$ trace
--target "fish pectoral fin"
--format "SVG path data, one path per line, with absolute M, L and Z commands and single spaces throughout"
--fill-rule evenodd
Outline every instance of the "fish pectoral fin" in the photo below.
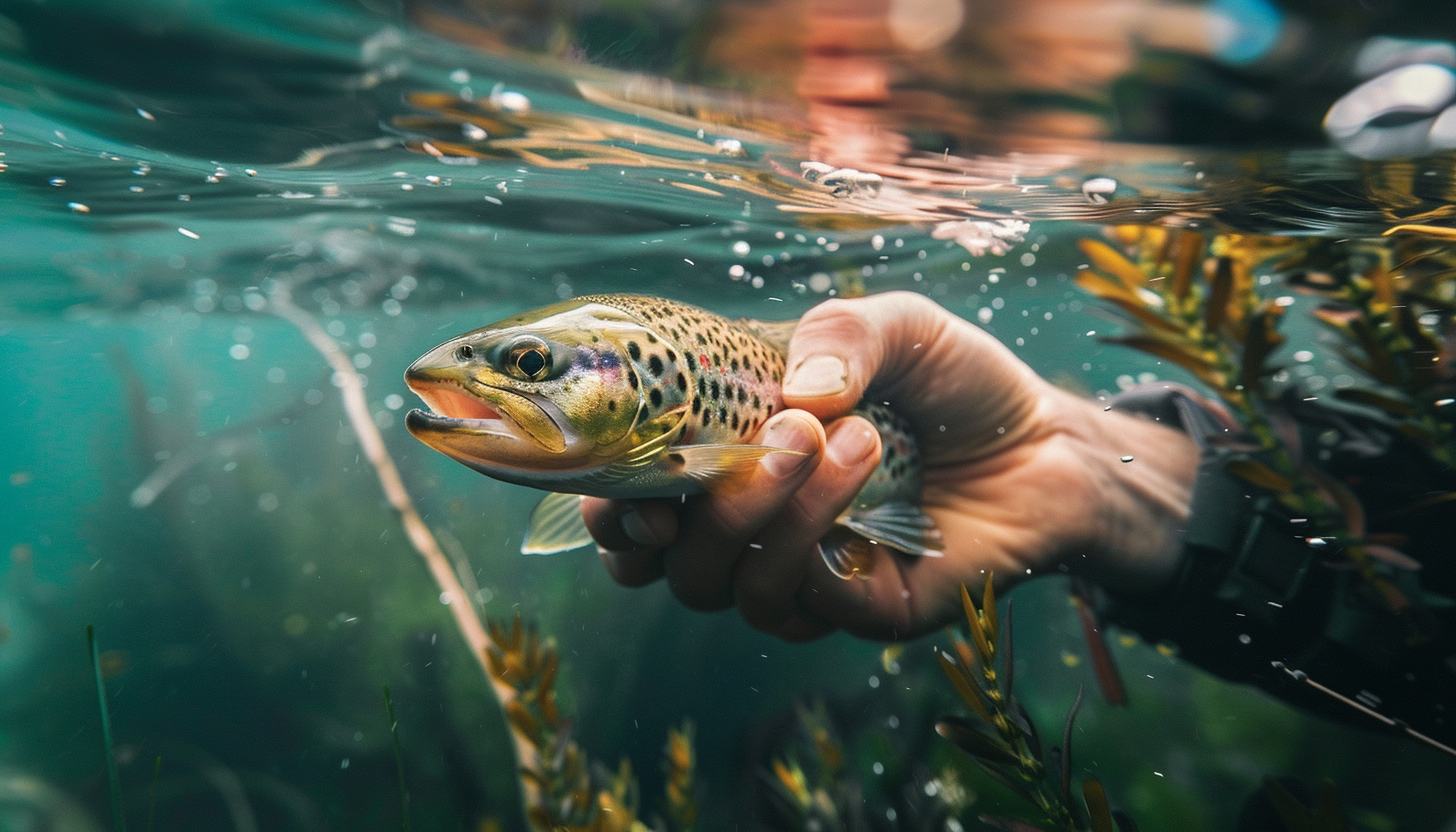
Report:
M 933 521 L 918 505 L 907 502 L 886 502 L 871 508 L 852 510 L 837 521 L 841 525 L 875 542 L 881 543 L 905 554 L 926 557 L 943 557 L 943 536 Z
M 546 496 L 530 514 L 527 533 L 521 547 L 522 554 L 547 555 L 572 550 L 591 544 L 593 540 L 580 513 L 581 496 L 576 494 L 553 493 Z
M 668 448 L 667 461 L 680 466 L 682 474 L 706 486 L 735 475 L 746 474 L 764 457 L 772 453 L 805 454 L 802 452 L 751 444 L 722 444 L 718 445 L 682 445 Z

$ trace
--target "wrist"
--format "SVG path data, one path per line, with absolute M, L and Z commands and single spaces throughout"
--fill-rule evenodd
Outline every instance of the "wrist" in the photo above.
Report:
M 1182 561 L 1182 529 L 1188 517 L 1201 454 L 1193 439 L 1181 430 L 1145 416 L 1108 409 L 1104 403 L 1080 398 L 1059 390 L 1050 402 L 1055 412 L 1053 418 L 1079 464 L 1071 536 L 1062 561 L 1068 571 L 1120 592 L 1152 591 L 1172 580 Z

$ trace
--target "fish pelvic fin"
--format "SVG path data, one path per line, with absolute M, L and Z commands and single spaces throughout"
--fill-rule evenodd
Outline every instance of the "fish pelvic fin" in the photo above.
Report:
M 908 555 L 923 557 L 943 557 L 943 536 L 933 521 L 917 504 L 892 500 L 867 509 L 854 509 L 838 519 L 838 523 L 870 539 Z
M 852 510 L 838 519 L 837 526 L 819 542 L 819 550 L 831 572 L 840 578 L 869 577 L 872 561 L 870 556 L 874 544 L 882 544 L 905 554 L 921 557 L 943 557 L 943 537 L 934 522 L 916 504 L 896 501 L 884 503 L 870 508 Z
M 527 533 L 521 547 L 522 554 L 535 555 L 547 555 L 576 549 L 591 544 L 593 540 L 580 513 L 581 496 L 576 494 L 550 493 L 542 500 L 530 514 Z
M 771 453 L 784 453 L 803 456 L 803 452 L 752 444 L 718 444 L 714 445 L 683 445 L 670 448 L 667 455 L 669 462 L 679 466 L 682 474 L 705 486 L 715 484 L 750 473 L 761 459 Z
M 873 560 L 872 556 L 873 544 L 863 536 L 842 526 L 834 526 L 818 543 L 818 550 L 826 565 L 835 576 L 847 580 L 853 578 L 867 579 L 872 571 Z

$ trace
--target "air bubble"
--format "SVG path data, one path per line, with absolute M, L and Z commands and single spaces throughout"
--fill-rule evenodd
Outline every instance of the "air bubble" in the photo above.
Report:
M 1082 192 L 1086 200 L 1092 205 L 1104 205 L 1110 202 L 1118 186 L 1118 182 L 1110 177 L 1095 177 L 1084 182 L 1082 186 Z

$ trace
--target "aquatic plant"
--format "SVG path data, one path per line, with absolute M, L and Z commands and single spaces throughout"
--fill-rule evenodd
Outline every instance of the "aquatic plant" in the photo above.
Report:
M 1431 245 L 1450 236 L 1422 226 L 1395 226 L 1391 231 L 1417 234 L 1392 245 L 1376 241 L 1312 241 L 1230 234 L 1207 236 L 1195 230 L 1123 225 L 1109 231 L 1123 252 L 1099 240 L 1083 240 L 1080 247 L 1092 262 L 1076 278 L 1080 286 L 1120 311 L 1130 331 L 1103 339 L 1132 347 L 1186 369 L 1222 400 L 1242 428 L 1243 436 L 1206 438 L 1232 451 L 1224 465 L 1227 472 L 1269 492 L 1304 526 L 1307 542 L 1345 558 L 1413 644 L 1429 640 L 1434 626 L 1422 607 L 1396 581 L 1422 564 L 1398 549 L 1403 535 L 1371 533 L 1364 506 L 1348 486 L 1305 461 L 1299 428 L 1290 411 L 1290 392 L 1270 383 L 1280 371 L 1269 359 L 1285 340 L 1278 327 L 1293 298 L 1261 296 L 1253 270 L 1265 264 L 1294 289 L 1321 297 L 1312 314 L 1338 337 L 1340 355 L 1366 382 L 1336 389 L 1335 398 L 1378 411 L 1385 424 L 1448 468 L 1456 459 L 1456 432 L 1439 411 L 1455 403 L 1456 381 L 1448 367 L 1456 344 L 1456 258 L 1445 244 Z M 1298 671 L 1288 671 L 1301 681 L 1426 743 L 1456 755 L 1456 750 L 1329 690 Z M 1385 514 L 1386 518 L 1413 513 L 1456 499 L 1456 491 L 1436 491 Z
M 94 626 L 88 624 L 86 630 L 88 651 L 92 666 L 99 703 L 100 718 L 106 759 L 114 832 L 125 832 L 125 823 L 119 774 L 116 763 L 109 708 L 107 702 L 100 653 L 97 646 Z
M 674 832 L 692 832 L 696 824 L 699 808 L 694 794 L 696 758 L 694 747 L 694 724 L 690 721 L 685 721 L 680 729 L 669 729 L 664 751 L 666 824 Z
M 1397 430 L 1424 439 L 1438 458 L 1451 452 L 1437 447 L 1449 441 L 1449 429 L 1434 418 L 1435 402 L 1418 403 L 1429 396 L 1436 357 L 1435 340 L 1397 299 L 1394 275 L 1382 258 L 1362 273 L 1350 272 L 1348 256 L 1330 260 L 1328 248 L 1301 245 L 1292 239 L 1235 235 L 1206 236 L 1195 230 L 1124 226 L 1113 229 L 1110 236 L 1124 244 L 1129 256 L 1098 240 L 1082 240 L 1081 248 L 1092 264 L 1077 274 L 1078 285 L 1121 311 L 1130 331 L 1104 340 L 1132 347 L 1186 369 L 1227 405 L 1246 435 L 1235 440 L 1217 439 L 1239 452 L 1226 463 L 1228 472 L 1273 493 L 1294 516 L 1306 519 L 1311 539 L 1345 555 L 1392 612 L 1417 625 L 1406 613 L 1413 606 L 1391 578 L 1391 569 L 1410 568 L 1415 562 L 1383 540 L 1367 538 L 1363 509 L 1348 488 L 1303 461 L 1297 429 L 1270 380 L 1278 370 L 1269 360 L 1286 339 L 1278 329 L 1290 301 L 1261 295 L 1252 270 L 1282 254 L 1286 259 L 1277 269 L 1300 273 L 1299 286 L 1330 293 L 1338 304 L 1319 307 L 1314 314 L 1346 339 L 1345 358 L 1378 383 L 1404 388 L 1407 399 L 1355 386 L 1338 392 L 1337 397 L 1379 409 L 1397 419 Z M 1340 277 L 1318 270 L 1329 265 Z
M 823 699 L 795 707 L 798 731 L 793 740 L 781 749 L 761 777 L 768 788 L 773 828 L 823 832 L 877 829 L 929 832 L 947 829 L 947 821 L 971 802 L 967 791 L 960 787 L 954 769 L 948 767 L 932 777 L 926 766 L 931 748 L 901 747 L 882 734 L 863 730 L 863 707 L 857 707 L 852 725 L 843 735 L 837 728 Z M 854 759 L 868 752 L 874 756 L 873 778 L 864 778 Z M 905 737 L 917 744 L 919 732 L 909 732 Z
M 1008 602 L 1004 656 L 993 581 L 988 575 L 979 609 L 963 584 L 960 591 L 970 638 L 969 643 L 958 631 L 951 634 L 954 654 L 938 653 L 941 667 L 974 717 L 946 717 L 935 725 L 938 733 L 969 754 L 986 774 L 1031 805 L 1043 827 L 1006 819 L 987 819 L 1005 829 L 1030 830 L 1054 829 L 1069 832 L 1109 832 L 1135 829 L 1127 817 L 1110 809 L 1102 784 L 1093 777 L 1080 783 L 1081 804 L 1073 798 L 1071 740 L 1073 724 L 1083 698 L 1080 690 L 1065 720 L 1061 745 L 1044 747 L 1033 721 L 1014 694 L 1010 627 L 1012 610 Z
M 623 832 L 647 828 L 637 820 L 636 783 L 625 758 L 604 789 L 594 787 L 591 761 L 571 736 L 570 723 L 563 718 L 557 704 L 555 686 L 559 663 L 554 645 L 524 623 L 518 611 L 509 626 L 487 619 L 492 642 L 485 653 L 491 677 L 514 691 L 503 707 L 512 730 L 529 744 L 532 753 L 520 761 L 520 777 L 526 788 L 526 819 L 532 828 L 541 832 L 563 830 L 587 832 Z M 690 790 L 690 779 L 681 785 Z

